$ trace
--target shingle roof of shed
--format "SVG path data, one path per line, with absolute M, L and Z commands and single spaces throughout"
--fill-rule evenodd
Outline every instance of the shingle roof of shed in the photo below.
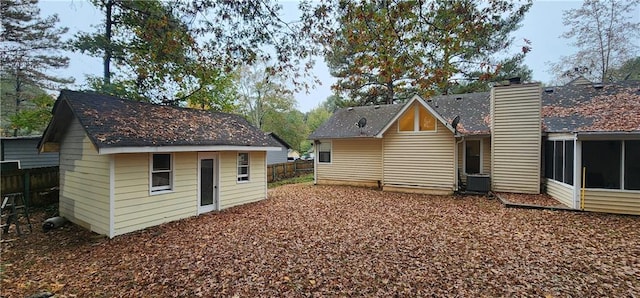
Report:
M 275 147 L 279 146 L 275 141 L 263 132 L 253 126 L 239 115 L 168 106 L 162 106 L 140 102 L 94 93 L 63 90 L 60 95 L 54 107 L 54 121 L 56 116 L 55 111 L 62 105 L 66 105 L 70 108 L 73 115 L 77 118 L 91 140 L 99 148 L 115 147 L 162 146 L 202 146 L 213 145 Z

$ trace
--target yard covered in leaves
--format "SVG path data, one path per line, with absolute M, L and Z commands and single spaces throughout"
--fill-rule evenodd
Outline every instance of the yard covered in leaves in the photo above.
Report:
M 56 293 L 58 297 L 111 297 L 116 296 L 151 297 L 192 296 L 381 296 L 401 295 L 438 296 L 632 296 L 640 296 L 640 217 L 504 208 L 497 201 L 479 197 L 434 196 L 392 193 L 360 188 L 300 184 L 283 186 L 269 190 L 269 200 L 180 221 L 109 239 L 100 238 L 73 225 L 44 234 L 38 230 L 20 240 L 2 244 L 2 297 L 22 297 L 46 290 Z

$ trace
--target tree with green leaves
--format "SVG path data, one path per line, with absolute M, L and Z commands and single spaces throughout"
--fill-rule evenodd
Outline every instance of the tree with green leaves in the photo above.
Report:
M 437 93 L 450 93 L 456 80 L 472 78 L 474 73 L 480 75 L 473 80 L 489 81 L 498 73 L 501 66 L 493 57 L 509 48 L 515 43 L 509 35 L 518 28 L 531 3 L 520 4 L 504 0 L 487 2 L 467 0 L 410 1 L 378 0 L 374 1 L 326 1 L 309 10 L 303 18 L 316 23 L 318 29 L 312 36 L 325 45 L 325 58 L 333 75 L 339 78 L 334 87 L 338 92 L 345 93 L 362 105 L 367 104 L 392 103 L 405 100 L 416 93 L 427 96 Z M 522 48 L 522 55 L 531 49 L 526 42 Z
M 532 80 L 532 70 L 523 64 L 524 55 L 519 54 L 512 57 L 501 60 L 497 63 L 498 67 L 490 77 L 490 80 L 494 82 L 502 82 L 517 77 L 524 82 Z M 486 73 L 480 70 L 478 70 L 465 74 L 464 78 L 456 82 L 450 89 L 450 93 L 455 94 L 460 94 L 478 92 L 484 92 L 489 91 L 491 87 L 489 82 L 486 77 Z
M 304 142 L 309 134 L 307 127 L 304 121 L 304 114 L 295 109 L 283 112 L 271 111 L 266 114 L 262 128 L 265 132 L 273 132 L 287 142 L 295 150 L 300 152 L 302 143 Z
M 232 78 L 205 57 L 187 23 L 183 20 L 183 16 L 179 8 L 180 2 L 146 1 L 95 0 L 91 2 L 104 13 L 104 21 L 94 33 L 81 33 L 76 35 L 72 47 L 78 51 L 103 58 L 103 76 L 90 78 L 89 83 L 92 88 L 108 94 L 140 100 L 150 100 L 157 103 L 179 105 L 187 103 L 197 107 L 228 111 L 233 110 L 233 90 L 229 90 Z
M 53 107 L 55 100 L 53 97 L 47 94 L 41 93 L 31 100 L 33 107 L 27 109 L 23 109 L 17 113 L 10 116 L 11 126 L 12 129 L 18 130 L 25 135 L 30 135 L 33 133 L 42 133 L 45 129 L 52 117 L 51 111 Z
M 207 106 L 218 109 L 228 110 L 234 107 L 228 96 L 234 91 L 226 89 L 233 80 L 232 74 L 241 66 L 271 60 L 275 62 L 269 72 L 293 79 L 295 86 L 309 87 L 308 82 L 298 79 L 309 75 L 303 71 L 313 66 L 312 56 L 316 47 L 306 47 L 309 43 L 298 23 L 283 21 L 282 6 L 276 1 L 210 1 L 206 0 L 188 1 L 171 0 L 167 1 L 153 0 L 148 1 L 92 0 L 93 4 L 104 12 L 105 20 L 94 33 L 84 33 L 77 35 L 73 46 L 76 50 L 103 58 L 103 78 L 92 78 L 90 86 L 104 92 L 142 100 L 148 97 L 159 103 L 172 104 L 188 103 L 195 106 Z
M 288 89 L 281 77 L 271 74 L 269 67 L 265 64 L 259 64 L 251 66 L 245 66 L 239 69 L 238 76 L 238 104 L 239 112 L 244 115 L 252 124 L 259 128 L 262 128 L 268 115 L 272 116 L 276 113 L 285 113 L 294 110 L 296 104 L 292 91 Z
M 568 10 L 563 13 L 563 24 L 569 29 L 561 36 L 571 41 L 571 45 L 575 46 L 578 50 L 575 54 L 562 57 L 560 61 L 552 65 L 551 70 L 556 76 L 558 81 L 567 81 L 581 75 L 592 81 L 603 82 L 616 79 L 609 76 L 613 68 L 618 68 L 626 61 L 636 56 L 638 51 L 637 41 L 640 37 L 640 23 L 637 19 L 637 13 L 640 0 L 585 0 L 580 8 Z
M 2 108 L 11 110 L 12 115 L 20 114 L 25 108 L 35 107 L 39 104 L 29 103 L 41 94 L 42 89 L 54 90 L 74 81 L 70 78 L 63 78 L 50 74 L 51 70 L 66 68 L 69 62 L 68 57 L 58 54 L 64 43 L 61 39 L 62 35 L 67 32 L 67 28 L 57 26 L 59 18 L 55 15 L 44 18 L 40 17 L 40 11 L 37 6 L 38 0 L 3 0 L 0 5 L 0 16 L 2 27 L 0 34 L 0 74 L 3 86 L 10 86 L 8 90 L 2 89 Z M 22 126 L 12 123 L 13 135 L 18 135 Z M 3 123 L 3 129 L 7 128 L 7 123 Z M 8 120 L 4 117 L 3 122 Z
M 607 76 L 612 78 L 612 81 L 635 80 L 640 80 L 640 56 L 628 60 L 623 63 L 619 68 L 611 68 Z

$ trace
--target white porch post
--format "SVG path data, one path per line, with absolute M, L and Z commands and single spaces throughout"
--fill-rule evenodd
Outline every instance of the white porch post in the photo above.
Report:
M 574 174 L 573 178 L 574 190 L 574 196 L 573 209 L 580 209 L 581 203 L 582 176 L 582 168 L 581 159 L 582 161 L 581 154 L 582 156 L 581 147 L 581 141 L 575 139 L 574 146 Z

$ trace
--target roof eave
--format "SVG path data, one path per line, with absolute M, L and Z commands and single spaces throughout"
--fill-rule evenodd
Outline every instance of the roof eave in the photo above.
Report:
M 107 147 L 98 148 L 98 153 L 102 155 L 128 153 L 159 153 L 182 152 L 202 152 L 225 151 L 242 151 L 246 152 L 261 151 L 281 151 L 283 147 L 259 146 L 250 146 L 228 145 L 185 145 L 181 146 L 129 146 Z

